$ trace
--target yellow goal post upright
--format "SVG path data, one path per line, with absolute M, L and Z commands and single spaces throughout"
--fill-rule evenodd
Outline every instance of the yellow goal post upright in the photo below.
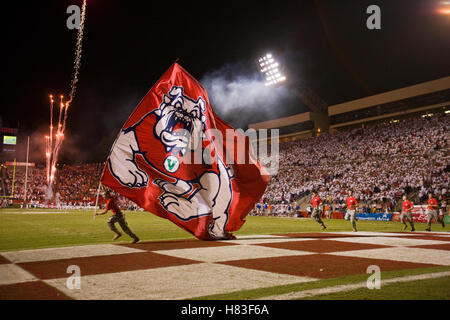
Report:
M 11 194 L 9 196 L 5 196 L 1 195 L 0 198 L 13 198 L 14 196 L 14 191 L 15 179 L 16 159 L 14 159 L 13 164 L 13 177 L 11 190 Z

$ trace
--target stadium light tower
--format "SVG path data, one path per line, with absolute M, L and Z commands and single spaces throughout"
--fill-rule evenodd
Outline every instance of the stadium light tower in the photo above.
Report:
M 450 16 L 450 1 L 440 1 L 440 4 L 438 8 L 437 7 L 437 11 L 439 14 L 446 15 Z
M 268 86 L 276 84 L 285 81 L 286 79 L 285 75 L 280 71 L 280 65 L 276 60 L 271 53 L 267 53 L 266 55 L 258 59 L 259 64 L 261 73 L 265 76 L 265 85 Z

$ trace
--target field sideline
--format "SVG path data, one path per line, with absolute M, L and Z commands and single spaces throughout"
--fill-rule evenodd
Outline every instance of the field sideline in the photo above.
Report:
M 342 220 L 324 220 L 328 228 L 323 232 L 314 220 L 302 218 L 249 217 L 241 230 L 235 233 L 237 241 L 199 241 L 170 222 L 145 212 L 125 212 L 129 226 L 141 239 L 141 243 L 132 246 L 126 234 L 117 242 L 110 241 L 113 235 L 106 225 L 109 214 L 93 219 L 92 211 L 66 210 L 58 212 L 48 209 L 0 209 L 0 299 L 142 299 L 353 299 L 450 299 L 448 288 L 450 281 L 450 233 L 437 224 L 433 224 L 431 233 L 425 233 L 426 224 L 416 223 L 416 233 L 403 232 L 400 222 L 384 222 L 358 221 L 358 233 L 351 232 L 350 222 Z M 68 290 L 65 286 L 67 264 L 79 265 L 83 275 L 83 290 Z M 369 265 L 379 265 L 381 270 L 382 290 L 369 290 L 364 286 L 368 276 L 366 270 Z M 201 283 L 195 282 L 198 271 L 205 273 L 205 278 Z M 217 273 L 235 281 L 225 281 L 214 277 Z M 134 290 L 124 289 L 130 281 Z M 32 292 L 40 292 L 40 297 L 34 297 Z M 175 278 L 174 274 L 184 275 Z M 154 287 L 162 288 L 155 292 Z M 113 282 L 117 287 L 111 288 Z
M 94 220 L 92 215 L 93 211 L 71 210 L 33 209 L 0 209 L 0 251 L 32 249 L 79 245 L 110 243 L 113 234 L 105 224 L 111 213 L 98 217 Z M 130 228 L 144 241 L 183 239 L 195 239 L 192 235 L 179 228 L 169 221 L 145 212 L 124 211 Z M 240 230 L 234 233 L 236 236 L 249 235 L 306 232 L 320 232 L 320 226 L 313 220 L 306 218 L 288 218 L 248 216 L 246 222 Z M 358 221 L 358 231 L 390 232 L 400 232 L 403 227 L 399 222 L 365 221 Z M 338 220 L 325 220 L 327 227 L 326 232 L 351 231 L 350 221 Z M 424 232 L 426 227 L 425 223 L 416 223 L 416 232 Z M 433 224 L 432 231 L 444 231 L 440 225 Z M 117 243 L 126 243 L 130 240 L 125 234 Z

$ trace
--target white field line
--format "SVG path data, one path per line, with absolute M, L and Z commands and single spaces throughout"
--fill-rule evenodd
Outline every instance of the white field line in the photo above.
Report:
M 68 214 L 72 212 L 67 211 L 0 211 L 0 213 L 5 214 Z
M 287 293 L 285 294 L 269 296 L 260 298 L 255 300 L 285 300 L 298 299 L 320 295 L 327 294 L 349 291 L 355 290 L 363 288 L 367 288 L 367 282 L 355 283 L 357 284 L 344 285 L 322 288 Z M 438 278 L 448 276 L 450 276 L 450 271 L 443 272 L 423 274 L 410 276 L 400 277 L 382 280 L 381 281 L 381 286 L 396 283 L 408 282 L 412 281 Z

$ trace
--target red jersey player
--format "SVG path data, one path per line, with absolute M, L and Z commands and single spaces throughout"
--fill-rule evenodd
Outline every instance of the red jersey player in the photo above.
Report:
M 407 226 L 406 221 L 404 220 L 408 220 L 411 226 L 411 230 L 412 232 L 415 231 L 414 224 L 412 216 L 412 212 L 413 204 L 408 200 L 406 195 L 403 196 L 402 208 L 402 212 L 400 218 L 401 221 L 404 225 L 404 229 L 402 230 L 406 230 Z
M 352 191 L 349 191 L 348 194 L 347 201 L 346 199 L 346 204 L 347 208 L 345 216 L 345 220 L 349 220 L 350 219 L 353 229 L 354 232 L 357 232 L 356 224 L 355 220 L 356 214 L 356 207 L 358 203 L 356 199 L 352 195 Z
M 106 214 L 110 210 L 112 211 L 113 215 L 108 219 L 107 224 L 110 229 L 115 233 L 113 240 L 118 239 L 122 234 L 118 230 L 115 225 L 116 222 L 118 222 L 124 232 L 129 235 L 133 239 L 132 243 L 135 243 L 139 241 L 139 239 L 130 229 L 121 210 L 117 205 L 115 199 L 108 190 L 105 194 L 105 198 L 107 199 L 107 203 L 104 211 L 100 213 L 96 213 L 95 215 L 101 215 Z
M 319 209 L 319 207 L 322 202 L 321 198 L 314 192 L 313 195 L 311 202 L 312 201 L 313 210 L 311 215 L 311 219 L 312 218 L 321 225 L 322 229 L 323 230 L 327 229 L 321 218 L 321 213 Z
M 445 228 L 445 224 L 443 220 L 444 219 L 441 219 L 438 213 L 438 203 L 437 199 L 433 197 L 432 193 L 427 194 L 429 199 L 428 198 L 427 205 L 428 203 L 427 211 L 428 217 L 427 222 L 427 226 L 426 231 L 431 231 L 431 227 L 432 219 L 435 219 L 436 221 L 441 223 L 443 228 Z

